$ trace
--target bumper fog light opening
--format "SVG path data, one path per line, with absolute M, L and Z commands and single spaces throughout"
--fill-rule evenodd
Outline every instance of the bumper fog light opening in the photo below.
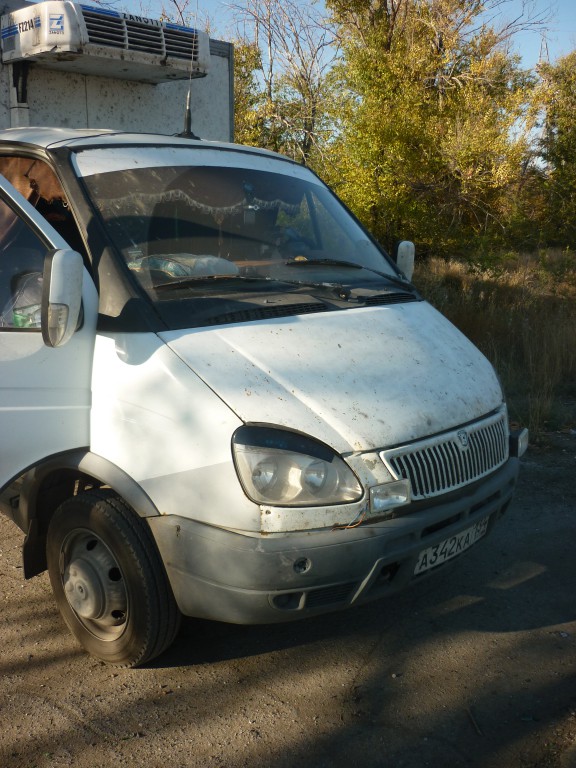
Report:
M 290 593 L 284 593 L 277 595 L 272 598 L 272 603 L 277 609 L 285 611 L 295 611 L 301 608 L 304 596 L 304 592 L 292 592 Z

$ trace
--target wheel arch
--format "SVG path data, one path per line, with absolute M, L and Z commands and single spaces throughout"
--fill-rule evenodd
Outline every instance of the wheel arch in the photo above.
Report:
M 22 550 L 24 575 L 28 579 L 46 570 L 46 534 L 50 520 L 55 511 L 64 500 L 91 488 L 108 487 L 121 497 L 141 517 L 152 517 L 160 514 L 153 502 L 136 480 L 105 458 L 86 450 L 75 450 L 51 458 L 34 467 L 23 476 L 18 509 L 14 517 L 15 521 L 26 535 Z

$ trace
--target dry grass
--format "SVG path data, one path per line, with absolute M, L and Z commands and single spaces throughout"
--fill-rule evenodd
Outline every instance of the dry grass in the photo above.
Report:
M 499 258 L 490 267 L 466 264 L 454 261 L 432 260 L 418 265 L 415 280 L 423 295 L 469 337 L 493 363 L 501 378 L 507 397 L 511 419 L 529 427 L 534 436 L 549 430 L 574 428 L 576 424 L 576 253 L 555 253 L 549 251 L 535 256 L 511 255 Z

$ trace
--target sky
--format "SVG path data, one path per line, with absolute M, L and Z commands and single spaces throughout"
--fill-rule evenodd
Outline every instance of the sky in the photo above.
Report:
M 552 64 L 558 58 L 576 49 L 576 0 L 504 0 L 502 4 L 502 21 L 515 19 L 521 11 L 523 5 L 529 7 L 533 16 L 549 16 L 546 26 L 545 33 L 549 60 Z M 242 0 L 188 0 L 188 9 L 193 11 L 197 6 L 201 17 L 206 14 L 216 26 L 215 36 L 224 37 L 228 23 L 228 15 L 227 6 L 234 4 L 242 5 Z M 526 67 L 534 67 L 538 62 L 542 45 L 542 33 L 533 31 L 519 33 L 516 38 L 515 50 L 521 55 Z M 160 16 L 162 5 L 170 8 L 170 0 L 124 0 L 127 8 L 134 12 L 140 12 L 155 17 Z
M 535 14 L 548 14 L 550 18 L 546 25 L 546 31 L 545 38 L 547 45 L 550 63 L 554 63 L 558 58 L 569 53 L 576 48 L 576 0 L 535 0 L 531 3 Z M 542 34 L 535 32 L 523 32 L 518 35 L 515 47 L 522 57 L 524 64 L 528 67 L 534 67 L 538 62 L 542 46 Z M 522 8 L 522 0 L 511 0 L 506 15 L 511 18 Z

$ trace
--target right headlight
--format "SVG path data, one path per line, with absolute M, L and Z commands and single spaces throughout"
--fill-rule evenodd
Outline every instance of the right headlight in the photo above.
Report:
M 285 507 L 322 506 L 355 502 L 362 498 L 363 489 L 355 475 L 343 459 L 327 446 L 309 437 L 277 428 L 258 426 L 242 426 L 234 433 L 232 444 L 235 465 L 241 483 L 247 495 L 255 502 Z

